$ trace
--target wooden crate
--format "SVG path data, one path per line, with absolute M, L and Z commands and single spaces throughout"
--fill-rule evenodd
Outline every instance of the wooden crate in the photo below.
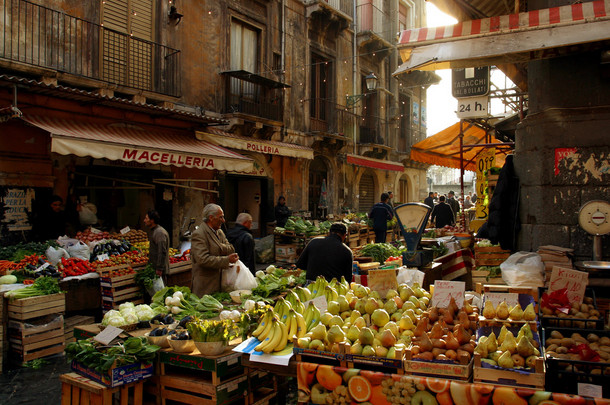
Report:
M 274 398 L 278 388 L 277 379 L 275 375 L 269 372 L 258 370 L 250 370 L 248 373 L 248 404 L 255 405 L 253 404 L 258 404 L 262 405 L 267 403 Z
M 54 318 L 50 317 L 37 320 L 35 324 L 28 323 L 10 320 L 8 326 L 8 330 L 10 349 L 11 355 L 15 357 L 18 362 L 26 362 L 36 359 L 63 352 L 65 347 L 64 324 L 63 314 Z
M 545 367 L 544 360 L 541 356 L 536 360 L 535 371 L 530 373 L 525 373 L 507 369 L 502 369 L 482 367 L 480 355 L 475 353 L 474 358 L 473 383 L 484 383 L 507 386 L 531 388 L 544 391 L 545 383 Z
M 482 286 L 487 284 L 490 285 L 507 285 L 501 277 L 493 277 L 487 278 L 488 272 L 484 270 L 481 271 L 477 270 L 471 270 L 472 283 L 473 287 L 480 283 L 482 289 Z
M 103 310 L 117 309 L 120 304 L 128 301 L 137 304 L 143 303 L 141 287 L 135 283 L 135 274 L 129 274 L 118 276 L 109 276 L 107 272 L 100 277 L 100 282 L 102 302 L 102 306 Z
M 160 375 L 170 374 L 176 371 L 185 370 L 189 371 L 193 375 L 198 376 L 210 381 L 214 385 L 218 385 L 236 377 L 245 375 L 246 370 L 241 363 L 241 353 L 231 351 L 235 346 L 229 345 L 224 352 L 218 355 L 210 356 L 202 356 L 197 349 L 192 354 L 176 353 L 169 349 L 164 349 L 158 352 L 159 372 Z
M 171 263 L 169 266 L 168 275 L 172 275 L 179 274 L 185 272 L 190 272 L 192 269 L 192 262 L 189 260 L 185 261 L 175 263 Z
M 61 293 L 8 301 L 8 318 L 18 320 L 26 320 L 40 317 L 52 314 L 63 314 L 65 311 L 65 294 Z
M 179 372 L 172 372 L 172 373 L 153 377 L 151 383 L 154 384 L 154 388 L 149 389 L 153 392 L 157 391 L 163 405 L 169 400 L 173 403 L 212 405 L 225 405 L 237 403 L 243 404 L 247 401 L 249 388 L 246 375 L 234 378 L 220 385 L 214 385 L 211 381 L 186 370 Z
M 74 316 L 68 317 L 64 319 L 64 335 L 66 344 L 75 341 L 76 339 L 74 335 L 74 326 L 93 324 L 95 319 L 91 316 L 78 315 Z
M 498 266 L 507 259 L 512 253 L 508 250 L 502 250 L 500 246 L 484 247 L 479 247 L 475 246 L 474 250 L 476 266 Z
M 415 375 L 465 381 L 470 381 L 472 375 L 473 365 L 472 358 L 468 363 L 466 358 L 462 359 L 461 363 L 438 362 L 421 360 L 414 359 L 409 348 L 408 347 L 405 354 L 404 367 L 405 373 L 409 375 Z
M 125 404 L 129 403 L 136 404 L 142 404 L 143 398 L 143 381 L 126 384 L 122 386 L 113 388 L 105 386 L 78 374 L 74 373 L 67 373 L 59 376 L 62 384 L 62 388 L 61 405 L 81 405 L 85 404 L 114 405 L 114 397 L 117 396 L 121 404 Z

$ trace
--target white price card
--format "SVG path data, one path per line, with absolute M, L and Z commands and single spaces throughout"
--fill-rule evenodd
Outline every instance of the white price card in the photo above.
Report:
M 110 325 L 105 327 L 106 328 L 93 338 L 93 339 L 105 345 L 109 345 L 114 339 L 120 335 L 124 331 L 121 329 Z
M 485 292 L 484 297 L 485 297 L 485 301 L 489 301 L 493 304 L 494 308 L 498 306 L 504 300 L 509 307 L 509 308 L 515 306 L 518 302 L 518 293 L 513 293 L 491 292 Z
M 578 383 L 578 395 L 581 396 L 596 398 L 603 398 L 603 391 L 602 386 L 598 385 L 583 383 Z
M 102 232 L 98 229 L 92 227 L 90 228 L 91 232 L 91 233 L 96 234 L 100 233 Z
M 101 254 L 97 256 L 97 260 L 100 261 L 108 260 L 109 259 L 109 255 L 106 253 L 102 254 Z
M 588 273 L 555 266 L 553 266 L 548 291 L 549 294 L 555 291 L 563 288 L 567 288 L 567 293 L 570 303 L 582 304 L 584 297 L 586 288 L 588 284 Z
M 35 272 L 37 272 L 41 271 L 45 269 L 49 266 L 50 266 L 50 263 L 46 262 L 46 263 L 42 265 L 35 270 Z
M 128 233 L 129 231 L 130 233 L 130 228 L 131 227 L 127 226 L 120 230 L 120 233 L 123 234 L 123 235 Z
M 460 308 L 463 306 L 465 297 L 465 282 L 459 281 L 435 280 L 434 287 L 433 300 L 432 298 L 433 305 L 439 308 L 446 308 L 450 305 L 451 298 L 454 298 L 456 305 Z

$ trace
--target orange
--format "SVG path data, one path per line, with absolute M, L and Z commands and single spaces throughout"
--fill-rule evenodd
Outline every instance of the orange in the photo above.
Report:
M 372 388 L 372 394 L 370 398 L 369 402 L 374 405 L 392 405 L 386 398 L 385 394 L 383 392 L 383 388 L 381 385 L 377 385 Z
M 372 388 L 369 382 L 364 377 L 360 376 L 353 376 L 348 383 L 348 390 L 351 397 L 354 401 L 359 402 L 365 402 L 369 400 L 372 394 Z
M 318 366 L 318 364 L 310 363 L 300 363 L 303 369 L 309 372 L 311 372 L 315 371 Z
M 321 365 L 317 368 L 316 377 L 319 383 L 325 388 L 330 391 L 333 391 L 337 386 L 341 385 L 343 380 L 341 375 L 335 372 L 331 366 Z
M 360 374 L 364 377 L 373 385 L 377 385 L 381 384 L 382 380 L 386 379 L 388 376 L 381 372 L 370 371 L 366 370 L 362 370 L 361 369 Z
M 450 381 L 442 379 L 430 378 L 426 378 L 425 383 L 427 387 L 431 392 L 438 393 L 442 393 L 448 390 L 450 385 Z

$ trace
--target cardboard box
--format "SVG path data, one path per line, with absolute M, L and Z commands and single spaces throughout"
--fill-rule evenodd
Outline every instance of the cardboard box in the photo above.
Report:
M 135 363 L 119 367 L 113 367 L 105 374 L 101 374 L 95 370 L 91 369 L 76 361 L 72 361 L 71 366 L 72 370 L 78 374 L 82 375 L 104 385 L 111 387 L 115 387 L 145 379 L 151 377 L 153 374 L 153 364 L 149 364 Z
M 288 244 L 284 245 L 276 245 L 275 252 L 277 257 L 278 256 L 286 256 L 284 257 L 296 256 L 297 252 L 296 251 L 296 245 L 292 244 Z

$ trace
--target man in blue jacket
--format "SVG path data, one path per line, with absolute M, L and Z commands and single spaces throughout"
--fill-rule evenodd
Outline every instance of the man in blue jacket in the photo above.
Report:
M 387 222 L 393 218 L 393 210 L 388 204 L 389 197 L 388 193 L 381 193 L 381 201 L 374 205 L 369 213 L 368 217 L 373 220 L 373 229 L 375 233 L 375 243 L 386 243 L 387 227 Z

